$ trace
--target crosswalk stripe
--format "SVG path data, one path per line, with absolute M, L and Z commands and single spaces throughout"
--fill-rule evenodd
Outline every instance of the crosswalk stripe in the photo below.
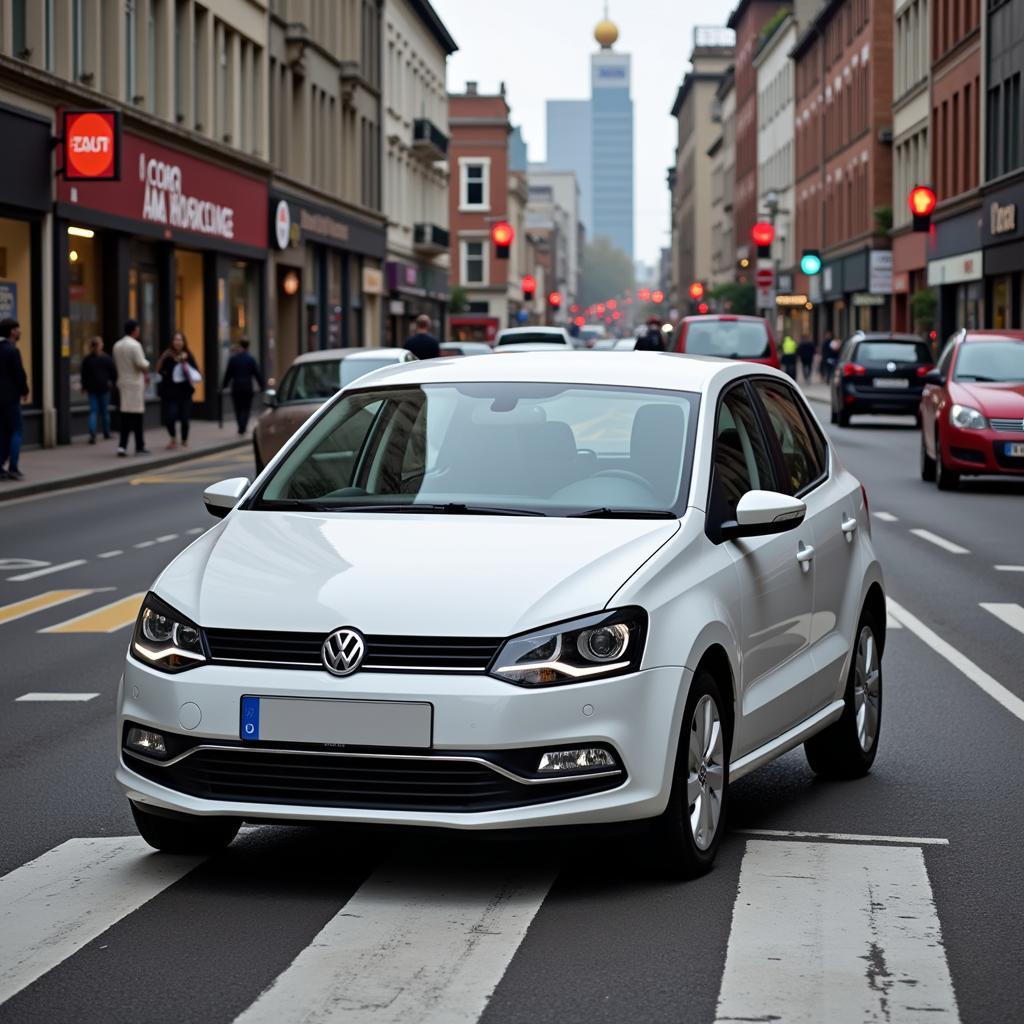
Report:
M 1007 572 L 1020 572 L 1024 573 L 1024 565 L 1001 564 L 993 566 L 996 571 Z
M 29 692 L 16 698 L 14 702 L 83 702 L 91 700 L 99 696 L 99 693 L 88 693 L 82 692 L 76 693 L 54 692 Z
M 475 1024 L 525 935 L 555 876 L 553 868 L 502 873 L 473 864 L 430 866 L 395 863 L 381 867 L 276 980 L 237 1020 L 235 1024 L 276 1024 L 283 1020 L 300 1020 L 307 1024 L 341 1020 L 354 1024 Z
M 104 837 L 70 840 L 0 878 L 0 1005 L 189 872 L 200 860 L 193 857 L 155 855 L 140 837 Z
M 111 633 L 135 623 L 145 592 L 140 592 L 38 631 L 45 634 L 64 633 Z
M 981 607 L 995 616 L 1008 625 L 1024 634 L 1024 607 L 1015 603 L 988 603 L 982 602 Z
M 86 564 L 86 559 L 77 559 L 71 561 L 55 565 L 10 577 L 8 577 L 8 582 L 26 582 L 31 580 Z
M 0 607 L 0 624 L 11 622 L 36 612 L 55 607 L 59 605 L 93 593 L 92 589 L 71 589 L 50 591 Z
M 748 841 L 742 863 L 715 1023 L 740 1020 L 779 1020 L 791 1024 L 857 1024 L 870 1020 L 910 1020 L 927 1011 L 929 1021 L 955 1024 L 959 1015 L 923 855 L 919 848 L 905 847 L 759 841 Z

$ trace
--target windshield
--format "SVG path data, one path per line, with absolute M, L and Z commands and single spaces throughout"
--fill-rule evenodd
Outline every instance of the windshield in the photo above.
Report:
M 329 359 L 295 364 L 288 370 L 279 389 L 278 398 L 281 403 L 298 402 L 321 402 L 335 395 L 341 386 L 339 375 L 339 359 Z
M 766 327 L 762 322 L 742 321 L 706 321 L 688 324 L 685 337 L 685 353 L 690 354 L 746 359 L 767 358 L 770 354 L 769 341 Z
M 358 378 L 378 369 L 385 367 L 397 365 L 397 360 L 393 358 L 363 359 L 344 359 L 341 364 L 341 386 L 345 386 Z
M 688 393 L 611 387 L 520 383 L 461 383 L 367 389 L 341 397 L 288 454 L 262 489 L 253 507 L 267 509 L 300 508 L 446 511 L 557 515 L 588 514 L 679 514 L 685 505 L 690 474 L 698 396 Z
M 1002 382 L 1024 382 L 1024 343 L 1007 339 L 981 342 L 974 341 L 961 345 L 955 368 L 955 379 L 959 381 Z
M 565 339 L 560 333 L 552 332 L 524 332 L 513 334 L 507 334 L 500 337 L 497 344 L 503 346 L 512 344 L 535 343 L 556 344 L 565 345 Z
M 928 348 L 924 343 L 906 342 L 887 342 L 870 341 L 859 344 L 855 359 L 864 362 L 897 362 L 921 364 L 929 364 L 933 362 Z

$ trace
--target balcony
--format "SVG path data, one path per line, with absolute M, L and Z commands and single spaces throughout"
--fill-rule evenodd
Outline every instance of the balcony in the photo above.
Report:
M 426 256 L 433 256 L 449 250 L 449 231 L 437 225 L 426 223 L 416 223 L 414 227 L 414 249 L 418 254 Z
M 446 159 L 448 148 L 448 138 L 431 120 L 424 118 L 414 119 L 412 149 L 425 162 L 432 163 Z

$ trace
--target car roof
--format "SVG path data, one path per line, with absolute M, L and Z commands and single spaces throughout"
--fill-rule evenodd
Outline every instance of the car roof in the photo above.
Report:
M 908 332 L 904 333 L 896 332 L 856 332 L 853 336 L 854 339 L 860 341 L 895 341 L 921 343 L 926 343 L 922 335 L 915 334 Z
M 406 350 L 397 348 L 375 348 L 353 347 L 342 347 L 306 352 L 297 356 L 292 365 L 314 362 L 338 360 L 354 356 L 378 356 L 383 353 L 399 353 Z
M 501 346 L 497 346 L 491 351 L 504 355 L 514 352 L 549 351 L 564 352 L 568 347 L 562 343 L 557 341 L 537 341 L 535 342 L 524 342 L 513 345 Z M 574 345 L 572 350 L 576 351 Z
M 564 352 L 508 352 L 495 359 L 448 359 L 415 361 L 381 369 L 374 374 L 372 385 L 454 383 L 532 382 L 618 386 L 700 392 L 715 384 L 750 375 L 772 376 L 788 382 L 788 376 L 765 366 L 734 360 L 660 352 L 570 351 Z
M 972 329 L 967 331 L 964 341 L 976 340 L 981 341 L 992 340 L 1002 338 L 1007 340 L 1020 341 L 1024 341 L 1024 330 L 1002 329 Z
M 765 323 L 764 317 L 744 314 L 718 313 L 716 314 L 699 314 L 689 315 L 683 318 L 686 323 L 703 322 L 713 322 L 720 321 L 729 322 L 733 321 Z
M 376 347 L 372 348 L 366 348 L 348 352 L 345 358 L 358 360 L 369 359 L 391 358 L 397 361 L 401 359 L 408 353 L 406 349 L 394 347 Z

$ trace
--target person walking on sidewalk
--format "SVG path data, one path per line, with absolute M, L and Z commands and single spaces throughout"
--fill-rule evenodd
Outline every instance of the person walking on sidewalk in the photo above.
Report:
M 824 383 L 829 384 L 838 359 L 838 354 L 840 346 L 838 341 L 834 338 L 831 330 L 826 330 L 821 343 L 821 375 Z
M 158 385 L 163 422 L 169 434 L 168 450 L 177 448 L 176 427 L 180 421 L 181 447 L 187 447 L 188 441 L 192 400 L 195 383 L 202 379 L 194 358 L 188 347 L 187 340 L 180 330 L 173 335 L 170 346 L 160 355 L 156 368 L 159 379 Z
M 134 433 L 136 454 L 150 454 L 145 446 L 144 433 L 145 391 L 148 375 L 149 364 L 139 339 L 141 331 L 136 320 L 130 318 L 125 324 L 124 336 L 115 343 L 112 352 L 117 374 L 119 397 L 120 436 L 117 456 L 124 457 L 127 453 L 126 447 L 129 434 Z
M 427 315 L 421 314 L 415 321 L 416 332 L 406 340 L 404 347 L 412 353 L 418 360 L 440 357 L 440 342 L 430 333 L 431 321 Z
M 812 376 L 815 351 L 816 346 L 808 334 L 803 334 L 798 347 L 798 356 L 800 361 L 804 382 L 808 383 Z
M 647 319 L 647 330 L 637 338 L 635 349 L 639 351 L 664 351 L 664 346 L 660 320 L 655 315 Z
M 254 392 L 264 390 L 264 381 L 256 361 L 249 351 L 250 341 L 244 337 L 238 341 L 239 349 L 229 358 L 221 390 L 226 390 L 230 388 L 239 436 L 243 436 L 246 432 L 251 412 Z
M 89 444 L 96 444 L 97 427 L 102 427 L 103 439 L 111 439 L 109 403 L 112 390 L 117 378 L 117 371 L 113 359 L 104 350 L 104 343 L 102 337 L 96 336 L 89 341 L 89 354 L 84 357 L 81 366 L 81 385 L 89 400 L 89 414 L 88 418 Z
M 21 400 L 29 394 L 28 382 L 17 343 L 21 335 L 20 323 L 8 318 L 0 321 L 0 480 L 6 479 L 21 480 L 23 476 L 19 469 L 19 460 L 22 436 Z
M 784 337 L 782 343 L 782 352 L 781 359 L 782 369 L 794 380 L 796 380 L 797 374 L 797 362 L 798 346 L 796 341 L 788 332 Z

